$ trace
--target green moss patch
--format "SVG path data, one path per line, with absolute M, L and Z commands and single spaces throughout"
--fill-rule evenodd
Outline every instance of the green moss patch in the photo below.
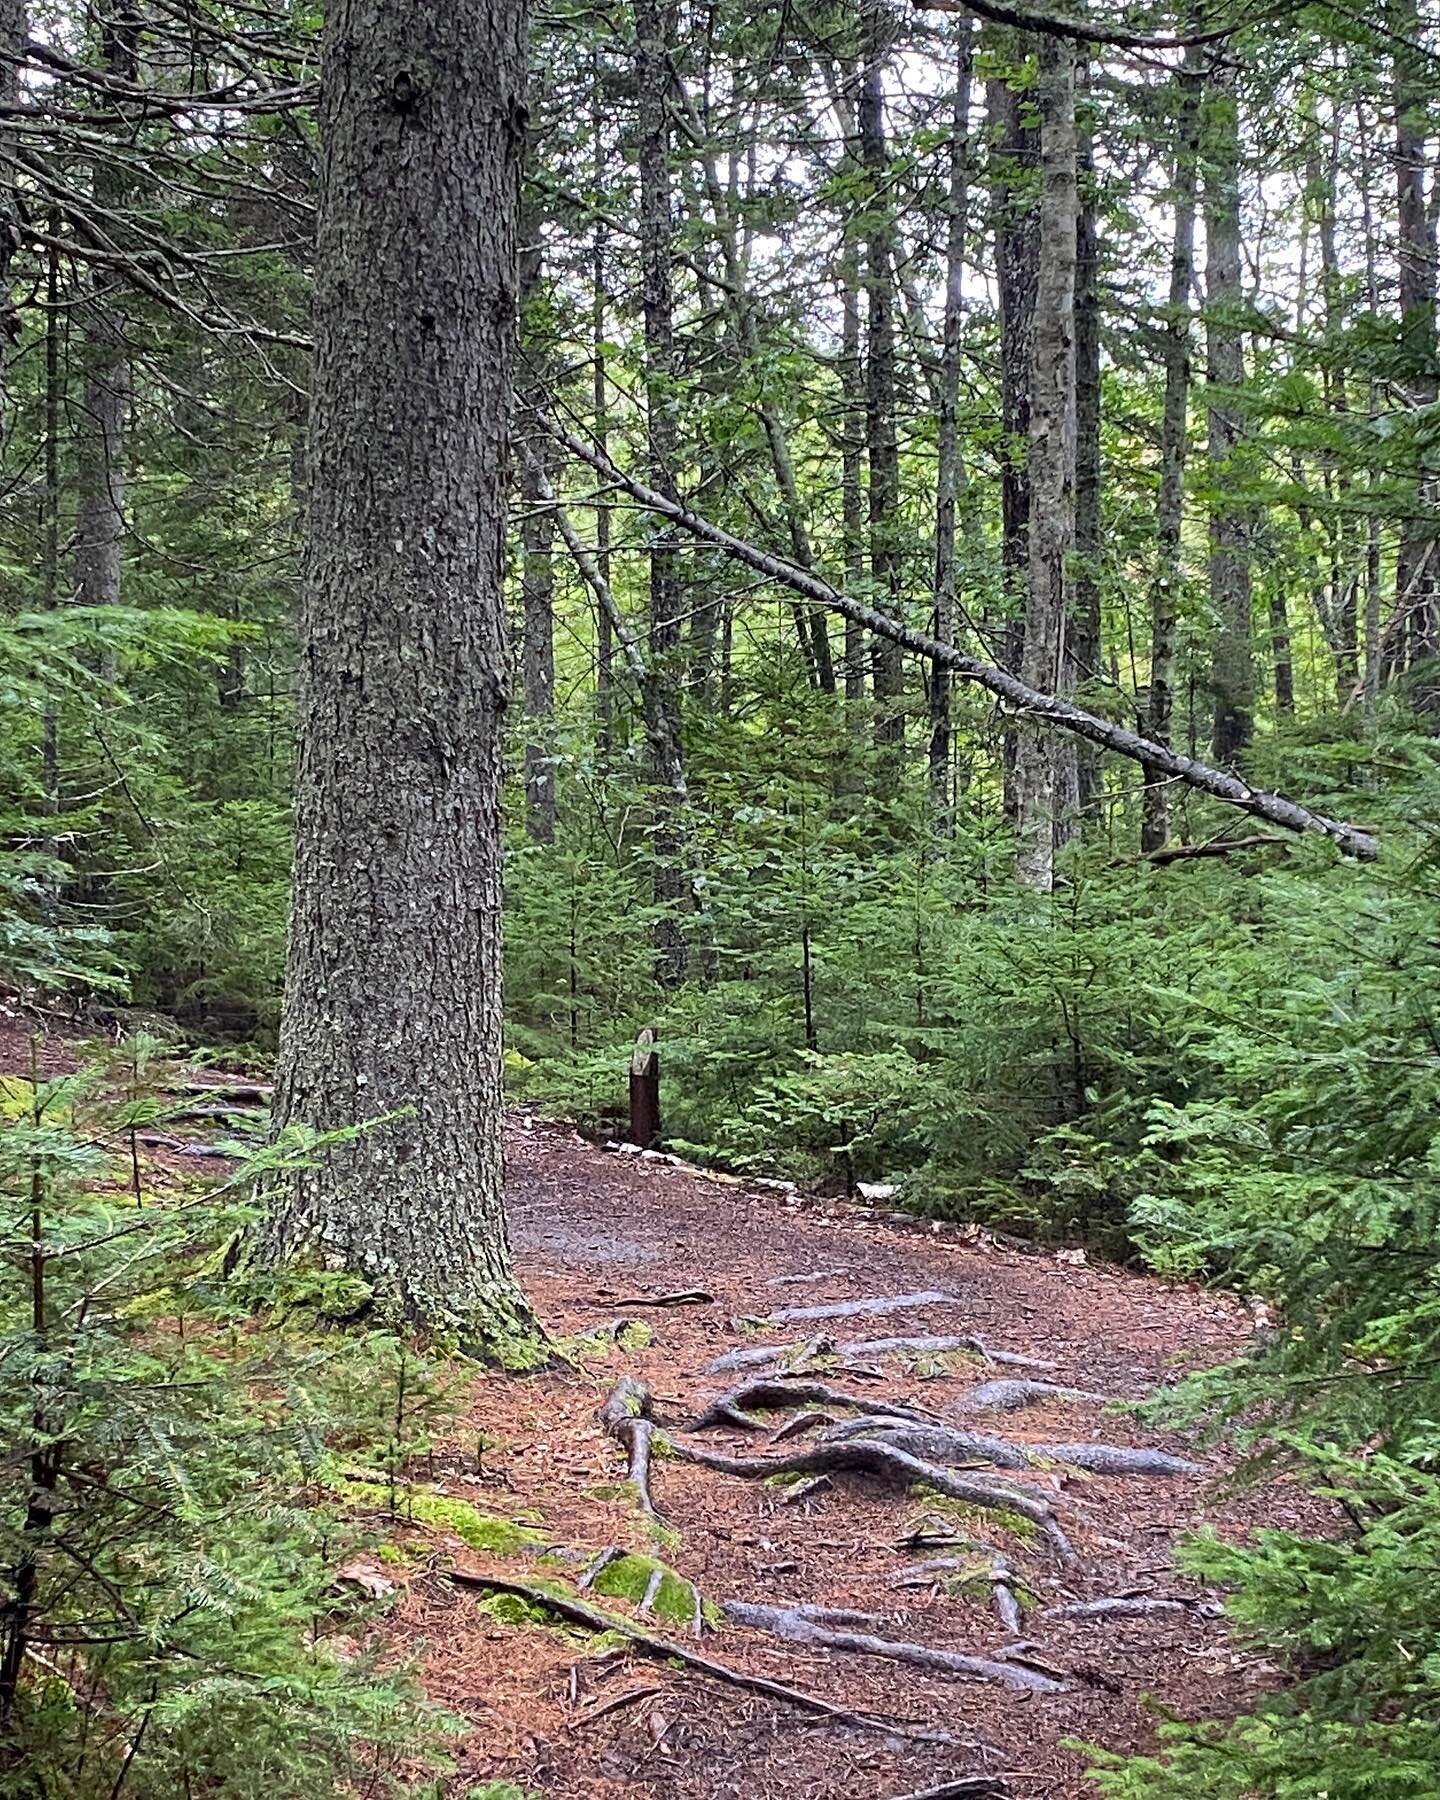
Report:
M 638 1607 L 658 1570 L 660 1574 L 660 1582 L 651 1606 L 655 1617 L 673 1622 L 689 1623 L 693 1619 L 696 1603 L 696 1590 L 694 1585 L 657 1558 L 633 1553 L 624 1556 L 607 1566 L 595 1580 L 592 1592 L 605 1597 L 626 1600 Z
M 401 1503 L 406 1519 L 437 1531 L 450 1532 L 474 1549 L 498 1555 L 516 1555 L 545 1548 L 550 1540 L 544 1532 L 510 1519 L 482 1513 L 465 1501 L 445 1494 L 405 1488 Z M 388 1485 L 355 1481 L 340 1481 L 335 1485 L 344 1498 L 361 1505 L 387 1509 L 392 1495 Z

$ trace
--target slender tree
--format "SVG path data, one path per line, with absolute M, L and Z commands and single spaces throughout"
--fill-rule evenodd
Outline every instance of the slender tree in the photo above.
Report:
M 500 738 L 510 681 L 502 590 L 511 374 L 517 323 L 516 205 L 524 129 L 525 20 L 520 0 L 337 0 L 327 15 L 320 113 L 321 157 L 307 562 L 301 615 L 302 661 L 292 926 L 275 1100 L 276 1124 L 329 1132 L 371 1121 L 368 1130 L 322 1149 L 272 1194 L 260 1251 L 270 1265 L 304 1264 L 361 1278 L 379 1306 L 481 1351 L 523 1355 L 533 1326 L 511 1271 L 501 1184 Z

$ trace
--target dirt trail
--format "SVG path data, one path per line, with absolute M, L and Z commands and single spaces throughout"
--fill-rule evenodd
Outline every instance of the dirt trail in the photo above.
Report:
M 1215 1602 L 1170 1567 L 1176 1536 L 1205 1520 L 1227 1531 L 1314 1517 L 1314 1504 L 1284 1485 L 1230 1494 L 1222 1459 L 1202 1456 L 1199 1472 L 1153 1476 L 1091 1474 L 1054 1459 L 1007 1475 L 980 1456 L 954 1472 L 984 1482 L 1012 1480 L 1050 1503 L 1077 1555 L 1067 1563 L 1027 1520 L 938 1499 L 871 1473 L 838 1472 L 797 1502 L 773 1481 L 746 1480 L 660 1453 L 651 1474 L 662 1530 L 640 1516 L 622 1450 L 596 1416 L 621 1377 L 647 1385 L 658 1427 L 686 1445 L 747 1457 L 772 1451 L 785 1411 L 765 1412 L 762 1428 L 683 1429 L 708 1402 L 765 1369 L 706 1366 L 763 1345 L 964 1337 L 1044 1367 L 993 1365 L 972 1351 L 820 1355 L 812 1376 L 857 1397 L 1022 1446 L 1097 1442 L 1197 1455 L 1193 1446 L 1142 1430 L 1089 1395 L 1135 1399 L 1244 1343 L 1252 1321 L 1237 1301 L 1082 1262 L 1019 1252 L 955 1230 L 935 1231 L 642 1157 L 605 1151 L 521 1113 L 507 1130 L 512 1231 L 522 1278 L 547 1325 L 574 1358 L 530 1378 L 476 1372 L 457 1432 L 416 1475 L 415 1495 L 437 1492 L 533 1530 L 529 1547 L 493 1555 L 441 1526 L 372 1521 L 411 1553 L 403 1565 L 370 1557 L 368 1580 L 396 1594 L 372 1634 L 385 1651 L 417 1660 L 426 1691 L 468 1720 L 454 1793 L 498 1781 L 537 1795 L 892 1800 L 967 1774 L 996 1774 L 1016 1800 L 1092 1795 L 1076 1739 L 1123 1751 L 1153 1744 L 1155 1707 L 1190 1717 L 1224 1716 L 1249 1704 L 1276 1672 L 1234 1648 Z M 551 1623 L 508 1621 L 445 1577 L 447 1567 L 522 1582 L 575 1583 L 606 1546 L 660 1558 L 702 1596 L 711 1623 L 698 1643 L 675 1618 L 651 1617 L 599 1586 L 580 1597 L 742 1671 L 951 1742 L 937 1743 L 837 1723 Z M 813 1615 L 784 1639 L 756 1625 L 755 1605 L 830 1609 L 821 1629 L 1015 1664 L 1061 1692 L 1032 1691 L 813 1642 Z M 963 1397 L 999 1376 L 1084 1392 L 1031 1392 L 1018 1410 L 975 1410 Z M 217 1170 L 170 1139 L 150 1152 L 155 1179 Z M 1107 1599 L 1172 1601 L 1164 1611 L 1118 1607 L 1103 1617 L 1047 1616 L 1049 1609 Z M 19 1026 L 0 1019 L 0 1070 L 27 1069 L 29 1047 Z M 785 1308 L 808 1313 L 907 1297 L 882 1311 L 754 1324 Z M 643 1320 L 653 1335 L 641 1348 L 605 1342 L 603 1331 L 621 1319 Z M 990 1577 L 1000 1562 L 1024 1623 L 1002 1623 Z M 72 1064 L 69 1044 L 50 1037 L 42 1061 L 49 1074 Z M 645 1302 L 689 1289 L 709 1297 L 673 1306 Z M 825 1437 L 824 1426 L 780 1447 L 801 1450 Z
M 506 1779 L 549 1795 L 896 1797 L 974 1772 L 1004 1773 L 1015 1797 L 1092 1794 L 1072 1738 L 1125 1750 L 1154 1741 L 1147 1696 L 1188 1716 L 1225 1715 L 1275 1676 L 1234 1649 L 1213 1601 L 1169 1567 L 1176 1535 L 1205 1519 L 1231 1530 L 1286 1515 L 1286 1489 L 1226 1498 L 1213 1456 L 1198 1475 L 1096 1476 L 1050 1464 L 1024 1478 L 1050 1497 L 1079 1555 L 1071 1565 L 1001 1515 L 967 1511 L 849 1472 L 795 1505 L 774 1484 L 736 1479 L 662 1455 L 653 1474 L 656 1503 L 674 1534 L 657 1552 L 708 1600 L 818 1606 L 879 1616 L 866 1632 L 991 1658 L 1017 1639 L 999 1620 L 983 1568 L 997 1554 L 1007 1559 L 1026 1605 L 1027 1658 L 1064 1683 L 1063 1693 L 1026 1693 L 859 1654 L 842 1654 L 728 1623 L 704 1635 L 705 1654 L 858 1710 L 950 1732 L 958 1742 L 936 1746 L 835 1725 L 650 1660 L 587 1656 L 585 1641 L 547 1626 L 506 1626 L 477 1608 L 475 1597 L 426 1582 L 411 1588 L 395 1628 L 427 1641 L 426 1686 L 475 1722 L 463 1769 L 470 1781 Z M 467 1430 L 491 1442 L 481 1479 L 453 1464 L 440 1484 L 493 1513 L 543 1518 L 545 1535 L 561 1546 L 656 1551 L 623 1481 L 626 1454 L 599 1426 L 595 1412 L 621 1374 L 647 1382 L 661 1423 L 677 1426 L 748 1372 L 704 1373 L 707 1362 L 733 1349 L 829 1334 L 837 1339 L 976 1334 L 990 1347 L 1053 1363 L 1044 1381 L 1122 1398 L 1138 1398 L 1193 1364 L 1218 1361 L 1247 1337 L 1251 1320 L 1235 1301 L 1132 1275 L 891 1224 L 851 1206 L 827 1207 L 594 1148 L 565 1130 L 519 1119 L 509 1134 L 512 1227 L 522 1274 L 553 1332 L 568 1335 L 638 1316 L 655 1332 L 647 1347 L 588 1355 L 580 1370 L 477 1381 Z M 954 1402 L 987 1377 L 1041 1372 L 986 1367 L 973 1355 L 864 1358 L 881 1378 L 825 1369 L 824 1380 L 1022 1443 L 1092 1440 L 1196 1454 L 1088 1401 L 1049 1395 L 1017 1412 L 954 1412 Z M 948 1297 L 874 1316 L 751 1327 L 735 1321 L 796 1307 L 929 1292 Z M 1182 1609 L 1094 1618 L 1042 1617 L 1045 1608 L 1102 1597 L 1181 1599 Z M 937 1571 L 937 1586 L 896 1586 L 909 1569 L 947 1553 L 981 1581 Z M 706 1431 L 705 1447 L 750 1455 L 767 1449 L 771 1432 Z M 461 1552 L 460 1566 L 526 1579 L 525 1560 Z M 635 1297 L 699 1288 L 710 1303 L 645 1307 Z M 899 1548 L 908 1531 L 947 1528 L 959 1545 Z M 602 1600 L 661 1634 L 684 1629 Z

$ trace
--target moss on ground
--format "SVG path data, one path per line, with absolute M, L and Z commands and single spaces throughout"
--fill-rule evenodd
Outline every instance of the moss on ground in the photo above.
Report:
M 549 1542 L 547 1535 L 533 1526 L 482 1512 L 462 1499 L 432 1491 L 402 1488 L 405 1519 L 438 1531 L 447 1531 L 461 1538 L 471 1548 L 499 1555 L 517 1555 L 546 1548 Z M 336 1490 L 346 1499 L 362 1505 L 388 1509 L 392 1492 L 387 1484 L 342 1480 L 335 1483 Z
M 636 1553 L 630 1553 L 609 1564 L 593 1582 L 593 1592 L 606 1597 L 626 1600 L 638 1606 L 646 1594 L 657 1571 L 661 1576 L 651 1609 L 656 1617 L 674 1622 L 688 1623 L 693 1620 L 696 1603 L 696 1590 L 692 1584 L 659 1559 Z

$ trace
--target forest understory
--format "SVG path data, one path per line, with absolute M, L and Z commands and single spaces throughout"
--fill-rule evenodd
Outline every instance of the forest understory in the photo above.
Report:
M 447 1795 L 574 1795 L 1083 1797 L 1094 1752 L 1151 1749 L 1158 1715 L 1224 1720 L 1252 1707 L 1284 1677 L 1231 1639 L 1221 1594 L 1177 1571 L 1171 1555 L 1180 1536 L 1206 1523 L 1239 1542 L 1259 1523 L 1326 1533 L 1339 1513 L 1285 1478 L 1235 1481 L 1232 1460 L 1140 1423 L 1125 1406 L 1244 1349 L 1266 1316 L 1237 1298 L 997 1237 L 985 1229 L 909 1219 L 877 1204 L 806 1195 L 789 1182 L 741 1179 L 617 1143 L 601 1146 L 523 1106 L 507 1115 L 508 1204 L 518 1270 L 553 1343 L 549 1367 L 526 1376 L 470 1368 L 448 1387 L 443 1427 L 421 1454 L 343 1470 L 325 1499 L 360 1536 L 336 1536 L 327 1633 L 342 1651 L 414 1664 L 424 1694 L 463 1723 Z M 239 1129 L 267 1090 L 198 1068 L 169 1097 L 185 1116 L 143 1134 L 142 1177 L 149 1204 L 181 1205 L 197 1170 L 229 1166 L 210 1128 L 223 1113 Z M 859 1439 L 907 1444 L 973 1499 L 937 1490 L 905 1467 L 735 1474 L 689 1461 L 692 1454 L 792 1462 Z M 13 1019 L 0 1035 L 0 1078 L 63 1077 L 78 1061 L 65 1037 L 33 1041 Z M 624 1440 L 641 1392 L 656 1432 L 641 1487 Z M 975 1434 L 974 1454 L 938 1442 L 945 1432 Z

